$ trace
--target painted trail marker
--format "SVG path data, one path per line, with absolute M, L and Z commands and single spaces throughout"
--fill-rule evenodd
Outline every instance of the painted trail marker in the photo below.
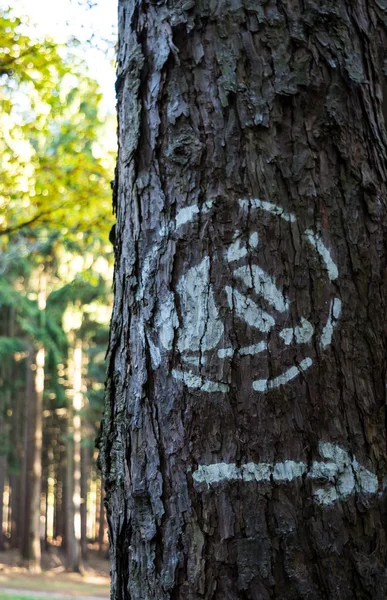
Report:
M 342 305 L 334 284 L 339 275 L 338 268 L 320 234 L 309 229 L 301 231 L 304 256 L 308 253 L 314 257 L 314 269 L 319 268 L 324 286 L 324 299 L 315 318 L 308 314 L 298 315 L 292 306 L 296 306 L 294 293 L 290 298 L 278 274 L 283 268 L 280 258 L 264 250 L 271 239 L 264 239 L 270 226 L 274 231 L 282 222 L 281 234 L 300 236 L 300 226 L 295 215 L 273 203 L 255 198 L 242 198 L 235 204 L 240 218 L 251 221 L 251 215 L 256 216 L 256 226 L 253 219 L 249 232 L 243 236 L 237 228 L 230 240 L 223 240 L 222 253 L 198 256 L 194 265 L 180 274 L 176 288 L 178 297 L 179 315 L 176 309 L 176 294 L 171 291 L 162 299 L 156 319 L 159 342 L 152 345 L 155 369 L 161 362 L 160 347 L 169 353 L 176 341 L 182 365 L 172 370 L 172 376 L 190 389 L 211 393 L 227 393 L 230 389 L 227 377 L 222 378 L 222 363 L 234 360 L 255 360 L 255 374 L 251 380 L 251 390 L 262 394 L 294 381 L 313 366 L 316 348 L 325 352 L 332 342 L 333 334 L 341 315 Z M 167 236 L 182 240 L 187 234 L 187 228 L 210 216 L 213 208 L 212 201 L 200 206 L 196 204 L 183 208 L 176 213 L 174 228 L 164 228 L 160 233 L 161 240 Z M 139 297 L 145 287 L 153 264 L 159 255 L 160 247 L 156 244 L 144 260 Z M 257 376 L 267 355 L 292 356 L 284 361 L 283 368 L 271 373 L 271 368 L 261 369 L 263 376 Z M 228 318 L 239 324 L 243 330 L 242 343 L 236 344 L 230 333 L 230 326 L 226 324 Z M 217 269 L 220 263 L 224 272 L 215 285 L 213 275 L 214 263 Z M 261 214 L 267 215 L 270 225 L 261 226 Z M 304 305 L 313 305 L 318 301 L 314 298 L 305 300 Z M 296 348 L 302 349 L 300 358 L 296 357 Z M 220 365 L 214 377 L 214 364 Z M 212 221 L 216 225 L 218 218 L 217 213 Z M 269 256 L 272 264 L 264 264 Z M 207 367 L 211 363 L 212 371 Z
M 300 461 L 285 460 L 284 462 L 272 463 L 248 463 L 238 466 L 233 463 L 216 463 L 208 465 L 201 465 L 193 474 L 193 478 L 196 485 L 205 484 L 209 486 L 215 486 L 227 482 L 239 481 L 245 483 L 253 482 L 279 484 L 287 483 L 305 477 L 313 481 L 313 499 L 317 504 L 328 505 L 340 500 L 344 501 L 349 498 L 352 494 L 359 493 L 370 495 L 377 494 L 379 485 L 377 476 L 358 463 L 356 457 L 351 458 L 348 452 L 339 446 L 326 442 L 319 442 L 319 452 L 323 460 L 314 462 L 310 465 Z

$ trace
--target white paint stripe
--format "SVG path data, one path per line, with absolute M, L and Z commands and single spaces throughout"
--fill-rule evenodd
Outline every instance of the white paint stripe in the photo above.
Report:
M 240 356 L 253 355 L 259 354 L 267 349 L 267 345 L 266 342 L 259 342 L 261 343 L 240 348 L 237 352 Z M 222 359 L 233 356 L 235 352 L 233 348 L 223 348 L 218 350 L 218 357 Z
M 229 385 L 204 379 L 201 377 L 196 375 L 191 372 L 181 371 L 174 369 L 172 371 L 172 376 L 176 379 L 182 381 L 188 388 L 193 389 L 199 389 L 205 392 L 218 392 L 225 393 L 229 391 Z
M 219 349 L 217 353 L 219 358 L 222 359 L 226 358 L 227 357 L 231 357 L 234 355 L 234 351 L 233 348 L 221 348 L 223 349 Z
M 273 468 L 273 479 L 278 482 L 285 481 L 290 481 L 301 476 L 306 473 L 307 469 L 306 464 L 302 462 L 297 462 L 288 460 L 281 463 L 275 464 Z
M 285 384 L 290 381 L 297 377 L 301 373 L 308 369 L 313 363 L 312 359 L 308 357 L 302 361 L 301 361 L 299 365 L 292 367 L 286 371 L 281 375 L 271 380 L 263 379 L 257 380 L 253 382 L 253 388 L 255 391 L 264 392 L 278 387 Z
M 325 350 L 331 343 L 334 329 L 337 320 L 340 318 L 342 305 L 341 300 L 336 298 L 332 301 L 331 301 L 328 319 L 326 324 L 323 329 L 320 340 L 320 347 Z
M 260 342 L 260 343 L 243 347 L 239 350 L 239 354 L 242 356 L 249 355 L 254 355 L 262 352 L 266 350 L 267 346 L 266 342 Z
M 377 494 L 379 485 L 377 476 L 360 465 L 355 457 L 351 460 L 348 453 L 343 449 L 336 445 L 328 443 L 319 443 L 319 451 L 323 458 L 331 458 L 330 462 L 314 461 L 309 468 L 306 462 L 287 460 L 276 463 L 247 463 L 239 467 L 234 463 L 216 463 L 208 465 L 200 465 L 193 475 L 194 482 L 199 485 L 204 483 L 209 486 L 225 482 L 235 481 L 248 482 L 274 482 L 278 484 L 291 482 L 306 475 L 313 480 L 319 480 L 320 487 L 314 489 L 312 493 L 315 501 L 319 504 L 329 505 L 338 500 L 346 501 L 348 497 L 356 492 L 370 495 Z M 321 479 L 327 481 L 321 483 Z
M 294 214 L 286 212 L 283 208 L 277 205 L 270 202 L 264 201 L 257 198 L 239 198 L 239 204 L 244 211 L 250 207 L 253 208 L 260 208 L 266 211 L 276 215 L 288 222 L 295 222 L 296 218 Z
M 332 281 L 336 280 L 338 276 L 338 270 L 337 266 L 334 261 L 333 261 L 329 251 L 322 241 L 320 236 L 316 233 L 314 233 L 310 230 L 305 230 L 304 234 L 308 241 L 314 246 L 324 262 L 328 272 L 329 279 Z
M 254 287 L 256 293 L 262 297 L 279 312 L 284 312 L 288 310 L 289 305 L 283 294 L 277 287 L 273 278 L 257 265 L 239 267 L 234 272 L 234 276 L 240 278 L 248 288 L 252 289 Z

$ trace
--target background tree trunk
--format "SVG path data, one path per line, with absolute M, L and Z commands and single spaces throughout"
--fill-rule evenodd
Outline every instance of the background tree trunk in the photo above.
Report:
M 80 412 L 82 408 L 82 343 L 74 338 L 74 348 L 70 350 L 69 365 L 69 378 L 72 384 L 70 400 L 68 410 L 67 468 L 66 473 L 66 500 L 67 504 L 66 543 L 67 568 L 78 573 L 81 569 L 81 514 L 80 510 L 81 504 L 81 419 Z
M 282 2 L 146 2 L 122 0 L 119 5 L 118 95 L 119 151 L 115 191 L 116 227 L 115 300 L 111 328 L 106 408 L 102 429 L 100 459 L 104 474 L 111 545 L 113 599 L 233 600 L 281 598 L 384 599 L 387 595 L 385 486 L 386 462 L 385 390 L 386 386 L 386 184 L 386 131 L 382 112 L 387 5 L 379 0 Z
M 35 398 L 34 377 L 32 367 L 35 366 L 36 356 L 36 350 L 30 346 L 28 354 L 26 368 L 27 369 L 26 382 L 25 422 L 24 429 L 24 452 L 22 466 L 22 484 L 21 489 L 23 509 L 23 516 L 21 524 L 20 541 L 21 556 L 23 560 L 27 562 L 29 558 L 29 538 L 31 515 L 31 488 L 34 448 L 33 444 L 34 440 L 34 431 L 33 427 L 34 423 Z

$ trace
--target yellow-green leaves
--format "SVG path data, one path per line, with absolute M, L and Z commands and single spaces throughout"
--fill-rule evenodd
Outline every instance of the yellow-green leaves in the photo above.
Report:
M 99 117 L 100 92 L 96 83 L 88 76 L 86 65 L 74 54 L 50 40 L 36 41 L 26 35 L 21 20 L 8 11 L 0 10 L 0 245 L 4 248 L 12 234 L 28 225 L 30 234 L 39 226 L 60 231 L 65 238 L 82 239 L 89 244 L 98 238 L 106 242 L 111 225 L 111 192 L 109 182 L 112 177 L 114 157 L 99 142 L 106 134 L 106 126 Z

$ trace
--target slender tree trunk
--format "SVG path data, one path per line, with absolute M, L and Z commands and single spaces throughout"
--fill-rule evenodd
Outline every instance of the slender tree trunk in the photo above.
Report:
M 29 556 L 29 537 L 31 513 L 31 481 L 33 448 L 33 429 L 35 398 L 34 381 L 32 368 L 35 364 L 35 350 L 31 347 L 28 354 L 26 366 L 25 416 L 24 427 L 24 443 L 22 465 L 21 504 L 22 502 L 22 515 L 20 529 L 20 545 L 21 555 L 24 561 L 27 561 Z
M 81 492 L 81 503 L 80 507 L 81 525 L 81 551 L 83 560 L 87 560 L 87 500 L 88 486 L 89 464 L 89 448 L 82 444 L 81 451 L 81 480 L 80 484 Z
M 69 360 L 69 374 L 72 382 L 71 401 L 71 405 L 68 411 L 69 427 L 67 447 L 67 472 L 66 476 L 67 500 L 67 530 L 66 534 L 67 540 L 66 546 L 67 568 L 78 573 L 81 569 L 81 514 L 81 420 L 80 411 L 82 408 L 82 349 L 81 342 L 76 340 L 74 349 L 71 352 L 72 356 Z
M 35 386 L 35 411 L 33 442 L 32 476 L 31 483 L 31 502 L 30 506 L 31 514 L 29 528 L 29 545 L 28 554 L 29 570 L 36 572 L 40 572 L 41 552 L 40 526 L 41 504 L 42 457 L 42 417 L 43 403 L 44 381 L 44 368 L 45 352 L 43 346 L 37 350 L 36 359 Z
M 41 568 L 41 528 L 40 524 L 41 508 L 42 461 L 43 419 L 43 403 L 45 368 L 45 349 L 41 345 L 37 350 L 36 355 L 34 423 L 31 492 L 31 502 L 30 506 L 31 514 L 29 526 L 29 542 L 28 555 L 29 569 L 34 572 L 40 572 Z M 43 265 L 39 277 L 38 305 L 42 315 L 46 307 L 47 287 L 45 271 Z
M 3 552 L 5 548 L 4 543 L 4 533 L 3 529 L 4 513 L 4 506 L 3 502 L 4 496 L 5 481 L 7 470 L 7 459 L 5 455 L 0 455 L 0 552 Z M 1 421 L 0 423 L 0 432 L 1 430 Z
M 54 536 L 56 540 L 61 539 L 61 548 L 65 551 L 66 539 L 65 527 L 66 509 L 65 475 L 66 469 L 61 466 L 58 469 L 55 491 L 55 506 L 54 529 Z
M 379 0 L 279 2 L 153 2 L 121 0 L 119 4 L 118 96 L 119 150 L 115 191 L 116 225 L 115 299 L 111 327 L 106 407 L 102 428 L 100 461 L 104 472 L 112 557 L 112 598 L 126 600 L 224 600 L 317 598 L 382 600 L 387 597 L 386 442 L 386 137 L 382 92 L 387 43 L 387 4 Z

